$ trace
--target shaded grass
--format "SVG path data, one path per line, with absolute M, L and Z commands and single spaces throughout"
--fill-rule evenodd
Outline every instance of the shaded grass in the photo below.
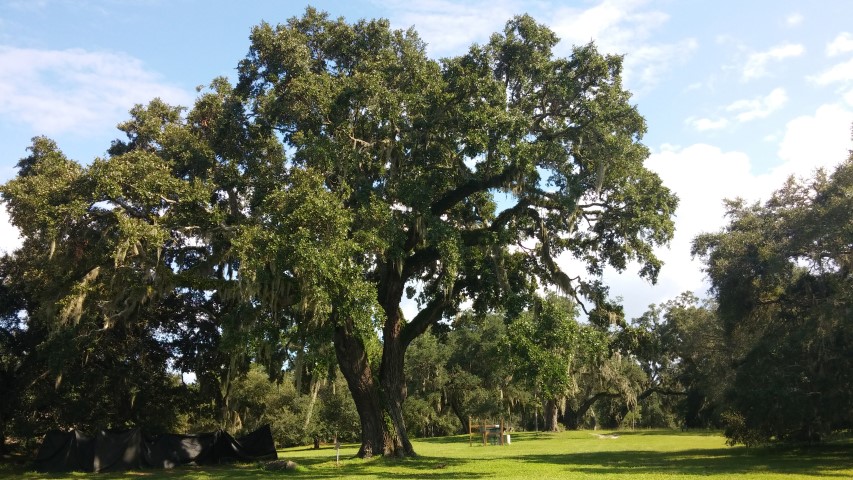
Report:
M 512 435 L 512 445 L 483 447 L 476 436 L 471 447 L 467 435 L 419 440 L 413 442 L 419 457 L 407 459 L 386 458 L 356 459 L 357 445 L 344 445 L 340 451 L 340 464 L 336 465 L 334 448 L 328 446 L 318 450 L 303 447 L 280 450 L 280 458 L 292 460 L 301 466 L 295 471 L 268 471 L 263 464 L 229 465 L 210 467 L 185 467 L 167 471 L 149 471 L 115 474 L 97 474 L 98 479 L 136 478 L 197 480 L 219 478 L 249 479 L 272 478 L 302 478 L 309 479 L 348 478 L 407 479 L 518 478 L 532 480 L 543 478 L 599 479 L 608 480 L 695 479 L 704 478 L 750 480 L 853 479 L 853 440 L 847 438 L 814 448 L 771 447 L 756 449 L 726 447 L 724 438 L 717 433 L 701 431 L 681 432 L 664 431 L 607 432 L 519 433 Z M 44 475 L 26 471 L 20 466 L 0 465 L 0 477 L 37 478 L 81 478 L 87 474 Z

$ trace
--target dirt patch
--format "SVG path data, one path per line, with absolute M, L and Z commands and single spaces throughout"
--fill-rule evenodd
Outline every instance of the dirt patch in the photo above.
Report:
M 285 470 L 290 471 L 295 470 L 299 467 L 295 462 L 288 460 L 276 460 L 263 463 L 263 469 L 271 471 L 283 471 Z

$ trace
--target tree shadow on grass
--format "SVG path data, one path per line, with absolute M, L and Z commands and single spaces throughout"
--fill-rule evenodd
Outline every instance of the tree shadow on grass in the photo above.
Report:
M 366 476 L 394 479 L 422 479 L 439 478 L 446 479 L 480 478 L 490 476 L 484 473 L 465 469 L 465 465 L 469 463 L 469 459 L 447 458 L 424 456 L 418 456 L 413 458 L 400 459 L 391 457 L 382 457 L 366 460 L 355 460 L 350 458 L 340 467 L 333 467 L 329 465 L 320 466 L 319 463 L 299 462 L 303 468 L 287 477 L 311 479 L 318 479 Z
M 853 445 L 828 445 L 819 448 L 782 450 L 776 449 L 755 449 L 737 448 L 701 449 L 667 452 L 641 451 L 611 451 L 557 454 L 526 455 L 517 458 L 519 462 L 533 462 L 564 466 L 567 474 L 571 472 L 594 474 L 626 474 L 655 473 L 689 475 L 708 475 L 713 474 L 731 476 L 758 472 L 808 475 L 835 478 L 850 478 L 849 470 L 853 468 Z
M 355 475 L 368 474 L 384 478 L 481 478 L 489 475 L 484 473 L 470 470 L 464 470 L 464 466 L 471 462 L 467 459 L 438 457 L 420 455 L 416 457 L 403 459 L 382 457 L 376 460 L 381 466 L 377 468 L 377 464 L 349 465 L 345 473 Z M 407 471 L 400 472 L 399 468 L 403 468 Z

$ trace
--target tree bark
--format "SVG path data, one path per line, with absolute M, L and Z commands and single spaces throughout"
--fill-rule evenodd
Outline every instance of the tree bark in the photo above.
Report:
M 383 396 L 383 402 L 391 421 L 393 428 L 392 437 L 394 454 L 398 456 L 414 456 L 415 452 L 407 435 L 403 413 L 403 403 L 407 396 L 407 390 L 404 372 L 404 363 L 406 346 L 401 337 L 402 325 L 398 318 L 388 318 L 384 329 L 382 362 L 380 369 L 380 380 Z
M 462 414 L 462 409 L 456 396 L 452 394 L 448 396 L 448 403 L 453 413 L 458 419 L 460 422 L 461 428 L 458 432 L 464 434 L 469 434 L 469 424 L 470 416 Z
M 351 319 L 338 318 L 333 312 L 336 327 L 334 339 L 337 358 L 356 404 L 362 427 L 362 445 L 358 454 L 361 458 L 378 454 L 402 457 L 416 455 L 407 434 L 403 413 L 403 403 L 407 396 L 404 368 L 405 354 L 408 345 L 438 319 L 446 303 L 446 298 L 435 298 L 409 322 L 405 323 L 400 303 L 405 287 L 405 279 L 413 276 L 419 264 L 437 254 L 432 249 L 411 255 L 400 272 L 392 263 L 380 267 L 380 281 L 378 287 L 378 300 L 386 316 L 382 334 L 383 350 L 377 385 L 367 358 L 362 341 L 357 337 Z M 411 251 L 418 241 L 417 229 L 413 229 L 404 249 Z M 453 298 L 464 285 L 457 282 L 448 298 Z
M 334 342 L 336 355 L 341 370 L 346 380 L 359 416 L 361 427 L 361 445 L 357 455 L 362 458 L 368 458 L 376 454 L 386 455 L 394 452 L 391 435 L 386 426 L 384 412 L 363 343 L 356 335 L 351 320 L 347 319 L 338 319 L 334 334 Z
M 544 409 L 543 414 L 545 425 L 545 431 L 549 431 L 553 432 L 558 431 L 558 412 L 557 403 L 555 399 L 549 399 L 544 402 Z

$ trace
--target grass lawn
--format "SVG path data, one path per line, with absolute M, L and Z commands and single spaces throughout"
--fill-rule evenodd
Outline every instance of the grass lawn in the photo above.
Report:
M 296 471 L 267 471 L 262 464 L 204 467 L 184 467 L 169 471 L 148 471 L 117 474 L 97 474 L 97 479 L 138 478 L 201 479 L 224 478 L 244 479 L 277 478 L 385 478 L 389 479 L 454 478 L 515 478 L 531 480 L 558 478 L 610 480 L 693 479 L 708 478 L 748 480 L 769 479 L 853 479 L 853 440 L 847 439 L 812 448 L 784 448 L 780 447 L 753 449 L 727 447 L 719 434 L 702 432 L 640 431 L 598 432 L 583 431 L 552 434 L 538 433 L 513 433 L 511 446 L 495 446 L 469 445 L 467 435 L 414 441 L 419 457 L 405 460 L 378 458 L 367 460 L 354 458 L 358 445 L 345 445 L 340 449 L 341 463 L 336 467 L 334 447 L 326 447 L 316 451 L 305 447 L 281 450 L 280 458 L 294 461 L 300 465 Z M 46 475 L 0 465 L 0 478 L 78 478 L 88 476 L 84 474 Z

